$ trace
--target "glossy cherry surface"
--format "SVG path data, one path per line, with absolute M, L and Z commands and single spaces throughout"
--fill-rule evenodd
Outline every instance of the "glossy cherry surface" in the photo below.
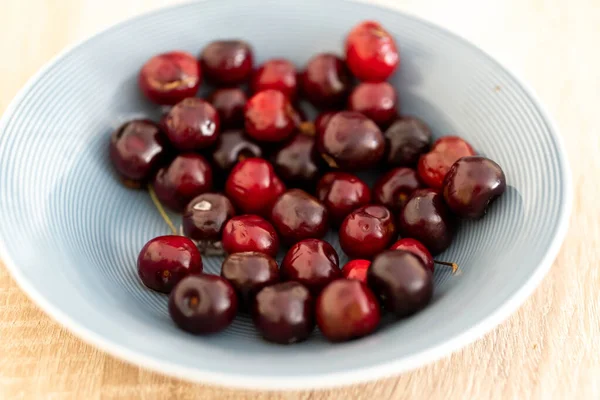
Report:
M 182 51 L 175 51 L 157 55 L 148 60 L 141 69 L 139 74 L 138 81 L 139 86 L 143 94 L 150 100 L 155 103 L 162 105 L 173 105 L 186 98 L 195 96 L 201 83 L 201 76 L 200 65 L 193 55 Z
M 387 128 L 398 116 L 399 101 L 395 89 L 387 82 L 383 82 L 373 83 L 365 82 L 356 86 L 351 93 L 348 100 L 348 109 L 354 111 L 360 112 L 373 121 L 382 129 Z
M 323 134 L 328 123 L 333 115 L 335 115 L 336 111 L 326 111 L 321 113 L 320 113 L 314 121 L 315 131 L 317 135 L 322 134 Z
M 267 221 L 261 217 L 256 215 L 242 215 L 235 216 L 227 221 L 223 230 L 222 237 L 222 245 L 226 253 L 231 254 L 241 252 L 258 252 L 266 254 L 272 257 L 276 257 L 279 247 L 279 238 L 273 226 Z
M 325 168 L 323 160 L 318 155 L 315 148 L 315 137 L 303 134 L 297 134 L 274 154 L 272 158 L 274 168 L 278 176 L 284 181 L 291 186 L 299 187 L 314 188 L 320 172 Z
M 353 258 L 370 259 L 388 247 L 396 237 L 396 230 L 392 214 L 386 207 L 379 205 L 368 205 L 360 208 L 349 214 L 344 220 L 340 228 L 339 233 L 340 246 L 349 257 Z
M 116 169 L 123 178 L 137 182 L 144 182 L 152 179 L 154 174 L 165 161 L 168 150 L 168 143 L 164 134 L 158 125 L 149 120 L 135 120 L 126 123 L 112 133 L 109 147 L 111 160 Z
M 221 88 L 211 93 L 208 100 L 218 112 L 221 127 L 223 130 L 228 129 L 244 128 L 244 108 L 247 101 L 246 95 L 243 90 L 236 88 Z
M 463 157 L 476 155 L 474 149 L 462 138 L 455 136 L 446 136 L 435 141 L 430 151 L 420 157 L 418 165 L 418 171 L 420 178 L 425 184 L 434 189 L 441 189 L 445 176 L 455 162 Z
M 197 241 L 208 241 L 213 242 L 220 241 L 223 229 L 226 222 L 235 215 L 235 210 L 232 204 L 227 197 L 217 193 L 204 193 L 194 198 L 186 205 L 182 219 L 182 228 L 185 235 L 190 238 Z
M 215 166 L 222 172 L 228 172 L 233 168 L 235 164 L 247 158 L 260 158 L 262 155 L 261 147 L 247 137 L 242 130 L 228 130 L 221 133 L 218 138 L 212 153 L 212 160 Z
M 354 210 L 368 204 L 371 200 L 371 191 L 366 183 L 354 175 L 342 172 L 331 172 L 324 175 L 319 181 L 316 192 L 318 199 L 324 204 L 328 211 L 331 220 L 333 224 L 338 225 Z
M 275 260 L 271 257 L 263 253 L 257 252 L 240 252 L 231 254 L 223 261 L 221 269 L 221 276 L 228 280 L 232 285 L 236 291 L 241 308 L 247 309 L 251 306 L 255 296 L 262 288 L 279 282 L 279 269 Z
M 316 302 L 316 319 L 319 328 L 326 338 L 333 342 L 345 341 L 361 337 L 372 333 L 377 327 L 380 321 L 380 307 L 375 296 L 365 283 L 355 280 L 340 279 L 332 282 L 323 289 Z
M 358 259 L 348 261 L 343 267 L 342 270 L 342 275 L 347 279 L 355 279 L 360 281 L 366 284 L 366 279 L 368 268 L 370 267 L 371 261 L 368 260 Z
M 416 190 L 423 187 L 418 177 L 416 170 L 409 168 L 394 168 L 385 174 L 378 180 L 373 189 L 373 197 L 375 202 L 386 206 L 395 213 L 401 210 L 409 196 Z
M 420 260 L 426 268 L 428 270 L 432 273 L 434 272 L 434 260 L 431 254 L 427 248 L 420 242 L 414 239 L 410 238 L 402 238 L 393 244 L 390 248 L 390 250 L 402 250 L 407 251 L 411 253 L 420 259 Z
M 285 59 L 273 59 L 265 62 L 253 75 L 251 82 L 251 88 L 253 93 L 269 89 L 277 90 L 281 92 L 290 99 L 295 99 L 297 90 L 297 73 L 294 64 Z
M 413 193 L 398 216 L 398 223 L 400 234 L 404 237 L 412 238 L 417 240 L 424 244 L 433 255 L 437 255 L 446 249 L 451 244 L 455 230 L 455 219 L 445 203 L 441 194 L 433 189 L 419 189 Z
M 249 158 L 240 162 L 234 167 L 229 176 L 226 183 L 225 190 L 227 195 L 237 208 L 245 213 L 250 213 L 262 215 L 269 215 L 272 206 L 279 196 L 285 191 L 285 187 L 281 181 L 275 174 L 274 170 L 271 164 L 264 159 L 256 158 Z
M 310 59 L 301 75 L 302 94 L 314 105 L 321 108 L 337 108 L 341 107 L 345 104 L 351 88 L 352 81 L 352 77 L 343 60 L 331 53 L 322 53 L 316 55 Z
M 385 308 L 397 317 L 405 317 L 420 311 L 430 302 L 433 292 L 433 286 L 432 275 L 415 255 L 409 252 L 401 250 L 388 250 L 375 257 L 368 271 L 367 278 L 368 285 L 381 300 Z
M 414 117 L 404 117 L 395 121 L 384 133 L 387 148 L 384 160 L 389 166 L 395 166 L 416 167 L 420 156 L 429 151 L 431 143 L 432 134 L 428 126 L 422 121 Z
M 190 274 L 200 274 L 203 270 L 203 265 L 201 255 L 193 242 L 186 237 L 170 235 L 168 236 L 160 236 L 153 239 L 146 243 L 140 252 L 137 261 L 137 268 L 138 274 L 142 281 L 148 288 L 164 293 L 169 293 L 177 283 Z
M 285 140 L 293 134 L 296 128 L 296 112 L 286 96 L 279 91 L 270 89 L 256 93 L 246 104 L 245 111 L 245 129 L 248 135 L 256 140 L 266 142 L 280 142 Z
M 186 98 L 172 107 L 162 121 L 167 137 L 174 147 L 181 151 L 193 151 L 205 148 L 213 144 L 217 139 L 218 134 L 220 130 L 220 122 L 218 114 L 214 107 L 210 103 L 198 98 Z
M 157 173 L 153 182 L 153 187 L 159 200 L 164 205 L 176 211 L 181 212 L 190 201 L 195 197 L 212 189 L 212 169 L 206 159 L 200 155 L 193 153 L 185 153 L 178 156 L 166 167 L 160 169 Z
M 332 246 L 328 243 L 318 239 L 305 239 L 292 246 L 286 254 L 281 264 L 280 272 L 282 280 L 287 280 L 297 281 L 305 285 L 313 294 L 317 294 L 330 282 L 341 277 L 341 272 L 339 268 L 339 258 Z
M 506 181 L 504 172 L 497 163 L 487 158 L 479 156 L 472 156 L 459 159 L 450 169 L 445 178 L 443 186 L 443 195 L 446 203 L 452 211 L 460 217 L 474 219 L 481 218 L 486 212 L 488 206 L 498 197 L 503 194 L 506 188 Z
M 266 341 L 282 344 L 289 344 L 299 342 L 308 338 L 315 326 L 314 301 L 310 291 L 304 286 L 297 282 L 284 282 L 263 288 L 256 297 L 252 314 L 255 326 Z
M 291 189 L 281 195 L 272 208 L 270 220 L 279 234 L 282 242 L 287 245 L 291 245 L 304 239 L 313 238 L 322 238 L 327 232 L 329 227 L 328 214 L 327 209 L 314 197 L 302 190 L 298 189 Z
M 352 170 L 357 170 L 375 166 L 383 156 L 385 149 L 385 141 L 382 133 L 376 124 L 359 112 L 349 111 L 341 111 L 331 117 L 324 132 L 317 137 L 317 149 L 331 167 Z
M 209 334 L 221 331 L 228 327 L 233 321 L 237 313 L 238 303 L 234 289 L 228 281 L 219 276 L 203 274 L 189 276 L 180 281 L 170 294 L 168 307 L 171 318 L 179 328 L 193 334 Z
M 244 83 L 250 79 L 253 67 L 253 53 L 249 44 L 240 40 L 221 40 L 211 42 L 205 47 L 200 55 L 200 60 L 203 73 L 208 81 L 218 86 L 233 86 Z
M 393 38 L 380 24 L 374 21 L 364 21 L 354 27 L 347 36 L 345 48 L 347 65 L 352 72 L 359 80 L 367 82 L 382 82 L 389 78 L 399 65 L 400 59 L 399 53 Z

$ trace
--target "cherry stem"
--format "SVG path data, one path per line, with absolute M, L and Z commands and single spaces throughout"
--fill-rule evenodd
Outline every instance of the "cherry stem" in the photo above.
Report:
M 455 263 L 443 261 L 434 260 L 435 265 L 436 264 L 448 266 L 452 267 L 452 273 L 454 274 L 457 272 L 459 268 L 457 263 Z
M 177 231 L 174 225 L 169 217 L 165 211 L 162 205 L 157 197 L 155 192 L 151 184 L 148 185 L 148 190 L 153 203 L 161 216 L 165 222 L 169 227 L 173 234 L 173 235 L 177 235 Z

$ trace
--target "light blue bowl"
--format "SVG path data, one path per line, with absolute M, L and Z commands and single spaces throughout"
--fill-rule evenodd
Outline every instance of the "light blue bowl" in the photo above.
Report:
M 0 233 L 2 258 L 18 283 L 45 311 L 83 339 L 125 360 L 178 377 L 230 386 L 279 389 L 333 386 L 383 377 L 430 362 L 476 339 L 514 311 L 538 284 L 553 262 L 566 232 L 571 201 L 571 181 L 564 148 L 552 122 L 530 90 L 502 66 L 469 43 L 429 23 L 390 10 L 351 2 L 307 0 L 294 2 L 243 0 L 225 2 L 216 0 L 179 6 L 139 17 L 97 35 L 56 58 L 29 82 L 6 111 L 0 125 Z M 137 278 L 135 262 L 138 251 L 149 238 L 168 232 L 145 192 L 128 190 L 119 184 L 110 166 L 106 147 L 111 130 L 134 115 L 159 116 L 159 110 L 140 97 L 135 78 L 140 67 L 153 54 L 179 48 L 197 54 L 207 42 L 219 38 L 244 38 L 253 44 L 258 63 L 275 56 L 289 58 L 301 67 L 313 53 L 328 51 L 341 52 L 343 39 L 353 25 L 366 18 L 380 21 L 395 37 L 401 48 L 401 68 L 391 81 L 400 92 L 403 113 L 417 115 L 429 123 L 437 136 L 454 133 L 463 136 L 480 152 L 503 166 L 510 187 L 482 221 L 464 223 L 451 248 L 439 258 L 459 262 L 463 274 L 454 277 L 444 268 L 435 273 L 435 295 L 431 305 L 417 316 L 387 325 L 368 338 L 331 346 L 317 333 L 306 343 L 290 346 L 273 345 L 259 340 L 248 318 L 241 317 L 223 334 L 197 338 L 176 329 L 168 317 L 165 296 L 146 290 Z M 219 259 L 205 259 L 208 272 L 219 272 Z

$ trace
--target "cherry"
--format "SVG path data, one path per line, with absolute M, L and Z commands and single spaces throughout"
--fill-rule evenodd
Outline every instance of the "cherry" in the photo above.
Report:
M 265 254 L 258 252 L 243 252 L 239 253 L 230 254 L 224 261 L 221 268 L 221 276 L 229 281 L 236 291 L 241 306 L 247 309 L 251 306 L 255 296 L 262 288 L 279 282 L 279 270 L 276 261 L 271 257 Z
M 319 328 L 325 337 L 332 342 L 341 342 L 365 336 L 375 331 L 380 321 L 380 307 L 374 294 L 364 283 L 356 280 L 347 280 L 343 279 L 334 281 L 324 288 L 316 301 L 316 317 Z
M 349 214 L 344 220 L 340 228 L 339 234 L 340 246 L 347 255 L 352 258 L 357 258 L 370 259 L 388 247 L 396 236 L 396 230 L 391 212 L 386 207 L 379 205 L 368 205 L 360 208 Z
M 506 188 L 506 182 L 504 173 L 500 166 L 495 162 L 487 158 L 479 156 L 473 156 L 460 158 L 450 169 L 445 178 L 443 185 L 443 193 L 446 203 L 453 212 L 461 217 L 474 219 L 481 218 L 486 212 L 487 207 L 491 203 L 498 197 L 503 194 Z
M 220 127 L 220 120 L 217 112 L 210 103 L 198 98 L 186 98 L 171 108 L 171 109 L 163 120 L 163 126 L 170 141 L 179 151 L 194 151 L 208 147 L 216 141 Z
M 209 82 L 219 86 L 234 86 L 248 81 L 251 76 L 253 67 L 253 55 L 252 50 L 249 44 L 243 41 L 237 40 L 222 40 L 209 43 L 203 50 L 200 56 L 200 60 L 203 72 Z
M 293 245 L 286 254 L 281 264 L 281 268 L 280 273 L 283 281 L 291 280 L 297 281 L 305 285 L 312 293 L 316 295 L 330 282 L 341 277 L 338 256 L 333 247 L 328 243 L 318 239 L 305 239 Z
M 124 124 L 112 133 L 110 143 L 110 157 L 113 164 L 122 177 L 128 180 L 142 183 L 151 179 L 156 171 L 166 159 L 167 147 L 167 140 L 159 126 L 149 120 L 134 120 Z
M 246 213 L 253 213 L 263 215 L 268 215 L 272 206 L 279 196 L 285 191 L 285 187 L 281 181 L 275 174 L 274 170 L 271 164 L 264 159 L 256 158 L 248 158 L 238 163 L 231 172 L 226 182 L 225 189 L 227 195 L 237 208 Z
M 256 93 L 264 90 L 271 89 L 277 90 L 281 92 L 290 99 L 296 98 L 297 84 L 297 75 L 295 66 L 289 61 L 285 59 L 273 59 L 264 63 L 254 74 L 251 81 L 252 92 Z
M 345 264 L 341 271 L 343 276 L 347 279 L 355 279 L 360 281 L 366 284 L 366 277 L 368 269 L 372 261 L 360 259 L 356 259 L 352 260 Z
M 297 282 L 284 282 L 263 288 L 256 296 L 252 313 L 255 326 L 265 340 L 282 344 L 289 344 L 302 341 L 308 338 L 315 326 L 314 307 L 314 302 L 310 292 L 306 287 Z
M 314 137 L 303 134 L 296 135 L 273 155 L 273 165 L 277 173 L 284 181 L 293 186 L 308 187 L 314 187 L 319 175 L 319 170 L 323 168 L 323 160 L 316 154 L 315 147 L 315 141 Z
M 362 81 L 371 82 L 381 82 L 387 80 L 397 68 L 400 61 L 399 53 L 394 40 L 390 34 L 378 23 L 373 21 L 364 21 L 354 27 L 348 35 L 346 41 L 345 49 L 346 55 L 346 62 L 349 68 L 356 77 Z
M 138 79 L 139 86 L 143 94 L 150 100 L 155 103 L 163 105 L 173 105 L 186 98 L 195 96 L 199 88 L 201 81 L 201 76 L 200 65 L 193 55 L 182 51 L 175 51 L 156 55 L 146 62 L 140 71 Z
M 422 181 L 429 186 L 435 189 L 441 189 L 445 176 L 455 162 L 462 157 L 476 155 L 471 145 L 458 136 L 446 136 L 435 141 L 430 152 L 421 156 L 418 163 L 418 172 Z
M 236 88 L 223 88 L 214 91 L 209 97 L 209 101 L 218 112 L 220 123 L 222 129 L 243 128 L 244 124 L 244 108 L 247 101 L 246 95 L 243 90 Z
M 421 310 L 430 302 L 433 292 L 433 286 L 432 275 L 415 255 L 409 252 L 401 250 L 388 250 L 375 257 L 367 274 L 367 281 L 369 286 L 381 300 L 385 308 L 399 318 L 408 316 Z
M 318 183 L 316 193 L 319 200 L 324 204 L 328 211 L 331 221 L 336 225 L 341 224 L 348 214 L 360 207 L 368 204 L 371 200 L 371 193 L 367 184 L 355 176 L 348 173 L 340 172 L 331 172 L 324 175 Z
M 370 119 L 383 129 L 387 128 L 398 116 L 398 99 L 395 89 L 387 82 L 372 83 L 364 82 L 355 87 L 349 97 L 347 109 L 360 112 Z
M 159 200 L 164 205 L 176 211 L 181 212 L 190 201 L 195 197 L 203 193 L 210 191 L 212 187 L 212 170 L 209 163 L 200 155 L 193 153 L 185 153 L 178 156 L 166 167 L 160 169 L 157 173 L 153 182 L 153 187 Z
M 225 225 L 222 235 L 222 240 L 223 248 L 227 254 L 231 254 L 241 252 L 258 252 L 266 254 L 272 257 L 276 257 L 279 247 L 279 239 L 275 230 L 271 224 L 260 216 L 254 215 L 233 216 Z
M 229 172 L 238 161 L 248 158 L 260 158 L 262 155 L 262 150 L 257 144 L 248 139 L 242 130 L 229 130 L 221 133 L 218 138 L 212 153 L 212 160 L 214 164 L 221 172 Z
M 386 140 L 387 150 L 384 159 L 387 164 L 393 166 L 398 166 L 415 167 L 421 155 L 429 151 L 432 134 L 428 126 L 422 121 L 414 117 L 403 117 L 395 122 L 385 131 L 384 136 Z
M 288 138 L 294 132 L 297 118 L 297 112 L 282 92 L 270 89 L 256 93 L 246 104 L 245 109 L 245 127 L 247 134 L 255 140 L 267 142 L 280 142 Z
M 336 114 L 336 112 L 334 111 L 327 111 L 319 114 L 315 120 L 314 124 L 316 133 L 317 135 L 321 134 L 322 135 L 323 134 L 328 123 L 332 116 Z
M 399 212 L 404 205 L 408 197 L 416 190 L 423 187 L 422 183 L 419 180 L 417 172 L 413 169 L 407 168 L 396 168 L 389 171 L 380 178 L 375 185 L 373 191 L 373 196 L 376 203 L 383 204 L 395 213 Z
M 311 103 L 317 107 L 324 108 L 338 108 L 344 105 L 351 87 L 352 81 L 351 75 L 343 60 L 331 53 L 322 53 L 316 55 L 310 59 L 300 77 L 303 94 Z
M 274 205 L 271 212 L 271 221 L 280 235 L 282 241 L 287 245 L 291 245 L 304 239 L 313 238 L 322 238 L 327 232 L 329 227 L 328 220 L 328 213 L 326 209 L 317 199 L 305 192 L 299 189 L 292 189 L 281 195 Z
M 148 288 L 164 293 L 169 293 L 177 283 L 190 274 L 197 274 L 202 273 L 203 269 L 202 259 L 200 253 L 193 242 L 186 237 L 170 235 L 157 237 L 146 243 L 140 252 L 137 261 L 137 266 L 138 274 L 142 281 Z
M 402 250 L 407 251 L 411 253 L 416 256 L 431 273 L 435 272 L 434 271 L 434 261 L 432 256 L 428 249 L 420 242 L 414 239 L 410 238 L 402 238 L 393 244 L 390 248 L 390 250 Z
M 169 297 L 168 307 L 171 318 L 179 328 L 193 334 L 209 334 L 221 331 L 228 327 L 233 321 L 237 312 L 238 302 L 234 289 L 228 281 L 219 276 L 203 274 L 186 277 L 174 288 Z
M 229 199 L 221 194 L 213 193 L 205 193 L 196 197 L 189 202 L 185 208 L 182 219 L 182 229 L 184 234 L 188 237 L 200 243 L 202 248 L 216 247 L 217 242 L 221 241 L 222 232 L 226 222 L 235 215 L 235 211 Z M 223 246 L 219 242 L 219 246 Z
M 444 201 L 440 193 L 432 189 L 419 189 L 413 193 L 398 216 L 399 229 L 402 236 L 415 239 L 423 243 L 432 254 L 436 255 L 442 252 L 451 244 L 455 229 L 455 221 L 453 216 Z
M 385 140 L 377 125 L 372 121 L 359 112 L 347 111 L 342 111 L 331 117 L 324 132 L 317 137 L 317 149 L 331 167 L 352 170 L 357 170 L 375 166 L 382 157 L 385 150 Z

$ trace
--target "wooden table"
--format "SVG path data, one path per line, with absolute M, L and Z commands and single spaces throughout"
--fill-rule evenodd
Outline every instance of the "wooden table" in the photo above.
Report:
M 456 31 L 482 47 L 517 71 L 528 80 L 557 120 L 567 145 L 573 171 L 576 194 L 569 235 L 550 273 L 534 294 L 517 313 L 484 338 L 443 360 L 398 377 L 337 390 L 281 393 L 253 393 L 182 382 L 123 363 L 83 343 L 52 321 L 33 304 L 15 284 L 4 269 L 0 266 L 0 399 L 50 398 L 55 399 L 110 399 L 114 398 L 175 399 L 388 399 L 464 399 L 551 398 L 600 399 L 600 206 L 600 131 L 596 128 L 600 123 L 600 3 L 596 0 L 576 0 L 569 2 L 558 0 L 455 0 L 451 2 L 440 0 L 382 0 L 381 3 L 422 16 Z M 34 72 L 65 46 L 126 18 L 173 2 L 166 0 L 1 0 L 0 5 L 0 110 L 4 110 L 17 91 Z

